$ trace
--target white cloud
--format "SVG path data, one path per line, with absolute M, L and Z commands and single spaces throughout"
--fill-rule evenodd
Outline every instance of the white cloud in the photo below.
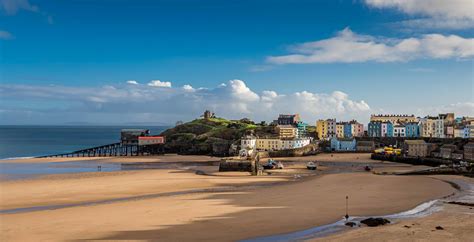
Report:
M 366 4 L 371 7 L 384 9 L 388 8 L 397 9 L 397 10 L 410 15 L 417 15 L 425 17 L 423 18 L 404 21 L 400 22 L 403 25 L 414 28 L 445 29 L 451 29 L 474 28 L 474 4 L 472 0 L 365 0 Z
M 8 15 L 14 15 L 20 10 L 24 10 L 34 12 L 39 12 L 39 10 L 38 6 L 34 5 L 33 5 L 27 0 L 0 0 L 0 9 L 1 9 Z
M 139 83 L 137 81 L 133 80 L 129 80 L 125 83 L 132 85 L 138 85 Z
M 183 90 L 191 92 L 195 91 L 195 90 L 191 85 L 187 84 L 182 86 Z
M 162 81 L 158 80 L 153 80 L 148 83 L 148 86 L 157 87 L 163 87 L 170 88 L 172 86 L 171 82 Z
M 474 38 L 464 38 L 455 35 L 427 34 L 417 38 L 395 39 L 376 37 L 354 33 L 349 28 L 345 28 L 334 37 L 317 41 L 298 44 L 289 49 L 294 54 L 267 57 L 268 62 L 276 64 L 326 63 L 348 63 L 373 61 L 378 62 L 399 62 L 427 58 L 438 59 L 459 58 L 469 58 L 474 56 Z
M 209 109 L 216 112 L 218 116 L 234 119 L 247 117 L 258 121 L 262 120 L 271 121 L 280 113 L 300 113 L 307 122 L 312 123 L 318 118 L 329 117 L 336 117 L 342 119 L 357 118 L 363 120 L 370 115 L 370 106 L 364 101 L 352 100 L 348 94 L 338 91 L 328 94 L 305 91 L 286 94 L 280 94 L 275 91 L 267 90 L 259 94 L 250 89 L 243 80 L 230 80 L 226 84 L 211 88 L 200 88 L 190 92 L 183 87 L 175 88 L 150 88 L 144 85 L 137 85 L 132 88 L 120 85 L 89 88 L 83 87 L 45 86 L 15 85 L 0 85 L 0 95 L 3 100 L 19 100 L 40 103 L 62 103 L 60 113 L 65 117 L 78 121 L 97 122 L 114 122 L 118 119 L 122 122 L 137 121 L 137 117 L 143 117 L 143 122 L 151 122 L 155 121 L 173 123 L 177 120 L 189 120 L 199 116 L 203 110 Z M 32 108 L 26 109 L 34 115 L 45 117 L 59 110 L 50 110 L 44 111 L 39 109 Z M 16 102 L 0 102 L 0 110 L 14 110 L 19 107 L 9 106 Z M 100 118 L 102 120 L 82 120 L 88 117 Z M 14 120 L 14 117 L 4 117 L 4 120 Z M 15 112 L 11 113 L 7 115 L 15 115 Z M 32 122 L 37 122 L 33 117 Z
M 53 17 L 46 12 L 41 10 L 38 6 L 30 3 L 29 0 L 0 0 L 0 11 L 4 12 L 6 15 L 10 15 L 11 16 L 15 15 L 20 11 L 22 10 L 31 12 L 39 14 L 46 18 L 46 19 L 49 24 L 53 24 Z
M 12 39 L 14 38 L 12 34 L 6 31 L 0 30 L 0 39 L 7 40 Z
M 411 14 L 422 14 L 435 17 L 440 16 L 448 18 L 467 18 L 474 19 L 473 8 L 473 4 L 472 0 L 448 0 L 450 1 L 442 0 L 374 0 L 365 0 L 366 4 L 373 7 L 382 8 L 395 8 L 406 13 Z
M 454 112 L 456 116 L 460 116 L 458 117 L 465 116 L 474 117 L 474 102 L 470 101 L 472 102 L 460 102 L 446 105 L 442 105 L 434 107 L 425 107 L 417 110 L 417 112 L 423 116 L 436 114 L 443 113 Z

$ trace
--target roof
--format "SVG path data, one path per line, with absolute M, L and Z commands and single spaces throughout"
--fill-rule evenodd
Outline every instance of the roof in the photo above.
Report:
M 359 146 L 370 146 L 374 145 L 374 141 L 358 141 L 357 144 Z
M 276 127 L 281 128 L 296 128 L 292 125 L 279 125 Z
M 452 144 L 445 144 L 441 146 L 440 149 L 447 149 L 452 150 L 452 151 L 457 149 L 457 146 Z
M 420 144 L 425 144 L 427 143 L 423 140 L 405 140 L 404 142 L 409 145 Z
M 464 144 L 464 148 L 468 147 L 469 148 L 474 148 L 474 143 L 472 142 L 467 143 L 465 146 Z
M 150 130 L 147 129 L 122 129 L 121 132 L 146 132 Z
M 162 139 L 165 137 L 163 136 L 141 136 L 137 138 L 140 140 L 149 140 Z
M 335 139 L 342 142 L 351 142 L 355 140 L 354 138 L 335 138 L 337 137 L 331 139 Z

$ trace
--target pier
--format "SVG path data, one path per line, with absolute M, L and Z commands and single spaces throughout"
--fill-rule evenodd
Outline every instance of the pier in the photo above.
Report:
M 116 143 L 108 144 L 90 148 L 75 151 L 67 153 L 41 156 L 36 158 L 57 157 L 91 157 L 134 156 L 157 155 L 161 155 L 165 153 L 164 145 L 165 143 L 165 136 L 149 136 L 149 130 L 141 129 L 125 129 L 121 131 L 121 141 Z

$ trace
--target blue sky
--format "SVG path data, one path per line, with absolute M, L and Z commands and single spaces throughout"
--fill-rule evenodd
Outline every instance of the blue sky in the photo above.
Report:
M 316 118 L 367 119 L 370 113 L 391 112 L 425 115 L 429 112 L 455 111 L 460 115 L 474 115 L 473 59 L 474 7 L 471 1 L 457 0 L 448 5 L 442 1 L 434 1 L 428 4 L 416 0 L 405 2 L 379 0 L 353 1 L 211 1 L 184 0 L 154 1 L 94 1 L 88 0 L 62 1 L 0 0 L 0 123 L 55 124 L 79 122 L 92 123 L 174 123 L 177 119 L 190 120 L 205 109 L 211 109 L 230 118 L 247 117 L 270 120 L 280 112 L 300 112 L 311 124 Z M 117 111 L 117 107 L 131 108 L 145 103 L 158 107 L 127 112 Z M 153 79 L 171 83 L 171 87 L 146 85 Z M 135 80 L 139 85 L 125 84 L 129 80 Z M 183 90 L 182 85 L 191 85 L 193 89 Z M 174 105 L 182 105 L 182 108 L 163 108 Z M 266 100 L 270 90 L 274 99 Z M 184 104 L 177 104 L 176 99 L 181 100 Z M 228 88 L 219 87 L 223 82 Z

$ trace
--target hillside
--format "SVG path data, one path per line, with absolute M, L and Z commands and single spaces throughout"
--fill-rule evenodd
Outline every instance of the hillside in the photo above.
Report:
M 274 131 L 274 126 L 271 126 L 264 123 L 255 123 L 248 119 L 234 120 L 228 120 L 221 118 L 212 118 L 208 119 L 197 119 L 187 123 L 182 124 L 164 131 L 161 135 L 166 136 L 166 144 L 165 146 L 166 152 L 184 154 L 196 154 L 219 155 L 223 155 L 222 152 L 227 152 L 230 145 L 238 142 L 243 135 L 250 134 L 254 134 L 262 137 L 265 136 L 274 136 L 278 135 Z

